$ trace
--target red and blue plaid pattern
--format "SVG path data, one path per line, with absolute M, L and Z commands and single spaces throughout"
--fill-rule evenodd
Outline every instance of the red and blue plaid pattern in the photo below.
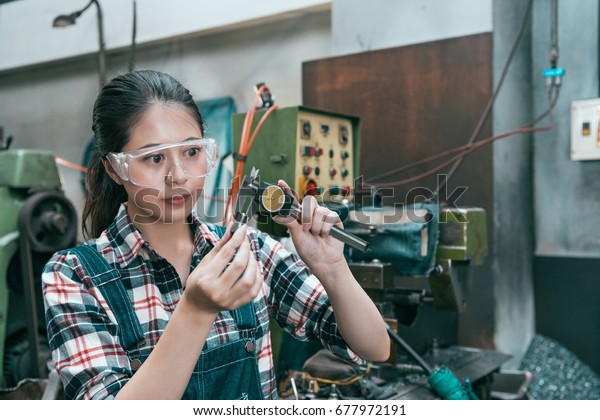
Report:
M 46 265 L 42 278 L 49 341 L 55 366 L 63 382 L 66 399 L 109 399 L 115 396 L 133 374 L 128 357 L 120 342 L 115 318 L 98 288 L 93 285 L 85 268 L 74 254 L 55 254 Z M 339 356 L 360 364 L 365 363 L 349 349 L 339 333 L 333 312 L 324 288 L 298 256 L 285 250 L 281 244 L 262 232 L 249 228 L 248 237 L 264 278 L 263 287 L 253 302 L 260 323 L 256 339 L 258 366 L 263 393 L 266 399 L 277 399 L 277 394 L 269 329 L 269 319 L 274 318 L 283 329 L 300 340 L 320 340 L 323 345 Z M 145 341 L 139 352 L 149 351 L 156 345 L 183 293 L 183 288 L 175 268 L 157 253 L 143 238 L 127 214 L 126 206 L 122 205 L 116 218 L 100 237 L 87 243 L 96 248 L 109 263 L 120 269 L 121 278 L 143 330 Z M 194 234 L 195 247 L 191 269 L 193 270 L 219 239 L 213 227 L 192 214 L 190 221 Z M 218 315 L 207 339 L 205 348 L 214 348 L 239 338 L 239 332 L 228 310 Z

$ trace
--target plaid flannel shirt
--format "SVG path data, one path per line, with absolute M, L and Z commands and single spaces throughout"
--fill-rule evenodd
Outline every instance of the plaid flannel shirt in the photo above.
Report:
M 93 285 L 85 268 L 74 254 L 61 255 L 55 254 L 46 265 L 42 279 L 49 342 L 54 363 L 63 383 L 66 399 L 109 399 L 114 397 L 133 374 L 129 359 L 119 340 L 115 318 L 99 290 Z M 296 254 L 288 252 L 281 244 L 265 234 L 254 229 L 248 229 L 248 237 L 264 279 L 262 287 L 254 302 L 259 324 L 256 340 L 259 377 L 265 399 L 277 399 L 277 393 L 268 321 L 272 316 L 284 330 L 300 340 L 320 340 L 323 345 L 337 355 L 358 364 L 365 362 L 350 350 L 340 335 L 329 300 L 323 287 Z M 184 290 L 174 267 L 157 253 L 143 238 L 127 214 L 126 206 L 122 205 L 113 223 L 97 239 L 87 242 L 98 250 L 109 263 L 119 268 L 121 278 L 144 332 L 145 346 L 152 348 L 156 345 Z M 203 222 L 193 213 L 190 220 L 194 235 L 194 250 L 191 269 L 193 270 L 219 239 L 213 227 Z M 213 348 L 237 339 L 239 335 L 229 311 L 219 313 L 206 341 L 205 348 Z

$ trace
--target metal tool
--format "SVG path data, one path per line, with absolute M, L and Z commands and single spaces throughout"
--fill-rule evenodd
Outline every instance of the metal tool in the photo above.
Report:
M 290 380 L 293 392 L 293 393 L 295 400 L 299 400 L 299 396 L 297 388 L 295 381 L 296 380 L 292 377 L 291 376 Z
M 241 224 L 246 223 L 252 215 L 258 211 L 265 213 L 272 216 L 280 215 L 285 217 L 290 216 L 301 222 L 301 208 L 296 199 L 285 192 L 284 189 L 276 185 L 259 181 L 259 170 L 253 167 L 251 173 L 245 177 L 240 188 L 240 192 L 236 201 L 233 230 L 237 229 Z M 369 247 L 369 243 L 361 238 L 351 234 L 336 226 L 333 226 L 330 231 L 330 235 L 346 244 L 363 252 L 367 251 Z
M 234 222 L 232 228 L 232 234 L 244 224 L 247 224 L 250 219 L 258 210 L 258 203 L 255 198 L 257 190 L 254 185 L 258 185 L 258 169 L 253 167 L 251 171 L 250 175 L 245 176 L 241 185 L 235 205 L 234 210 Z
M 387 323 L 385 323 L 386 328 L 389 335 L 395 342 L 401 346 L 404 351 L 424 370 L 427 375 L 431 375 L 434 370 L 417 352 L 402 339 L 399 335 L 395 333 Z

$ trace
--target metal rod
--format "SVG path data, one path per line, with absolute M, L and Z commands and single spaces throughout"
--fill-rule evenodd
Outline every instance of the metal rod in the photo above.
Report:
M 103 28 L 103 16 L 100 4 L 97 0 L 91 0 L 96 5 L 97 9 L 97 19 L 99 43 L 99 51 L 98 55 L 99 65 L 99 75 L 100 89 L 104 86 L 106 82 L 106 67 L 105 50 L 105 46 Z
M 137 23 L 137 16 L 136 1 L 134 0 L 133 3 L 133 15 L 132 36 L 132 40 L 130 50 L 128 67 L 128 71 L 131 72 L 135 69 L 135 53 L 136 45 Z
M 429 376 L 433 371 L 429 364 L 419 355 L 401 338 L 397 334 L 391 330 L 390 326 L 386 322 L 386 328 L 388 333 L 393 340 L 402 347 L 404 351 L 405 351 L 414 359 L 417 364 L 423 368 Z
M 77 11 L 71 14 L 74 15 L 76 17 L 78 17 L 90 7 L 94 1 L 95 0 L 91 0 L 86 6 L 78 11 Z
M 369 243 L 361 238 L 349 233 L 342 229 L 334 225 L 331 229 L 329 235 L 341 241 L 350 246 L 363 252 L 367 251 L 369 247 Z M 290 211 L 290 215 L 291 215 L 301 222 L 301 211 L 299 205 L 293 205 Z
M 330 235 L 335 238 L 354 248 L 359 250 L 363 252 L 367 251 L 369 247 L 369 243 L 362 239 L 349 233 L 344 230 L 337 227 L 338 226 L 333 226 L 330 231 Z
M 550 60 L 552 68 L 556 68 L 558 60 L 559 51 L 558 46 L 558 0 L 552 0 L 551 21 L 551 47 Z

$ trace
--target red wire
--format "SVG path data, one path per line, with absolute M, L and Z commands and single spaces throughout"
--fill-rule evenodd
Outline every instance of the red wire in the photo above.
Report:
M 552 100 L 552 92 L 548 88 L 548 109 L 540 115 L 517 129 L 510 130 L 500 134 L 472 143 L 457 147 L 423 159 L 385 173 L 376 176 L 363 183 L 363 186 L 368 187 L 374 186 L 381 187 L 389 187 L 405 185 L 420 180 L 429 176 L 457 161 L 465 156 L 486 145 L 493 142 L 513 135 L 541 131 L 548 131 L 554 129 L 554 122 L 552 118 L 552 111 L 558 99 L 558 91 L 556 97 Z M 416 166 L 439 159 L 450 154 L 458 153 L 462 152 L 457 155 L 447 160 L 441 164 L 427 171 L 420 174 L 403 180 L 383 183 L 373 184 L 375 180 L 379 179 L 399 173 Z M 550 116 L 550 125 L 543 127 L 531 127 L 546 116 Z

